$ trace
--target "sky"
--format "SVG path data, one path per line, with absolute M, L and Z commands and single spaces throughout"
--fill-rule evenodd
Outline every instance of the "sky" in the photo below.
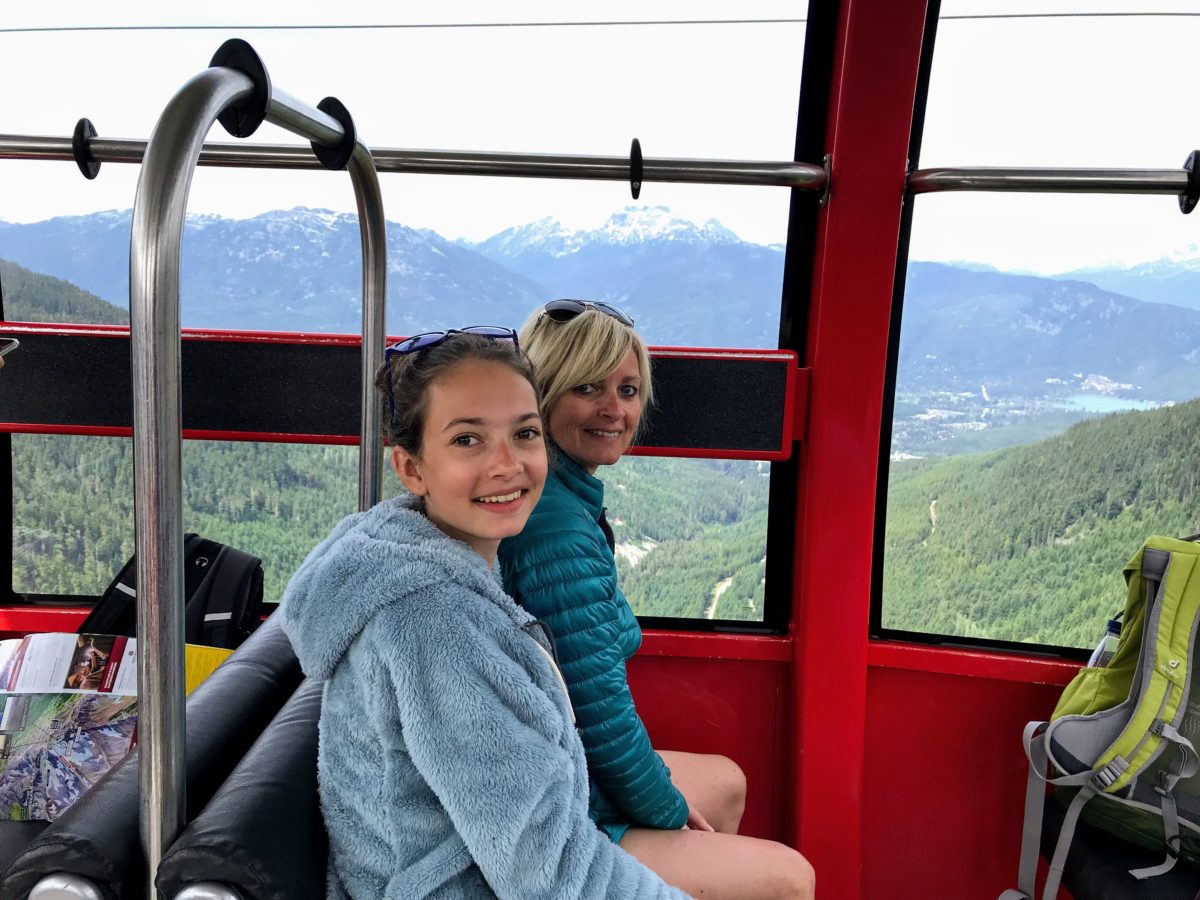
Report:
M 350 108 L 363 140 L 375 147 L 623 155 L 636 135 L 646 156 L 786 160 L 792 153 L 805 27 L 803 1 L 614 0 L 595 6 L 543 2 L 337 5 L 309 3 L 80 3 L 71 1 L 0 12 L 0 77 L 27 90 L 6 89 L 0 131 L 67 137 L 80 116 L 88 116 L 104 137 L 145 138 L 173 93 L 202 68 L 225 37 L 242 36 L 255 45 L 278 87 L 311 103 L 334 94 Z M 1191 112 L 1200 16 L 963 18 L 997 13 L 1150 11 L 1200 14 L 1200 1 L 1054 2 L 943 0 L 920 165 L 966 165 L 1175 168 L 1200 144 L 1200 116 Z M 1200 216 L 1182 217 L 1172 197 L 953 194 L 917 198 L 911 247 L 912 258 L 986 262 L 1005 269 L 1048 272 L 1171 256 L 1200 256 Z M 482 239 L 503 229 L 551 215 L 570 227 L 591 228 L 633 201 L 622 183 L 382 175 L 387 218 L 456 238 Z M 0 219 L 23 222 L 132 205 L 138 167 L 106 163 L 96 181 L 87 183 L 69 163 L 0 162 Z M 352 191 L 345 173 L 245 171 L 203 168 L 195 175 L 188 210 L 240 218 L 301 205 L 353 211 Z M 639 204 L 665 205 L 695 222 L 715 218 L 747 240 L 773 244 L 786 238 L 787 188 L 645 184 Z M 28 31 L 68 26 L 233 25 L 224 30 Z M 573 22 L 719 19 L 766 20 L 736 24 L 540 25 L 565 19 Z M 321 25 L 436 24 L 460 27 L 252 30 L 253 24 Z M 298 139 L 266 125 L 252 140 L 294 144 Z M 216 127 L 209 139 L 233 140 Z

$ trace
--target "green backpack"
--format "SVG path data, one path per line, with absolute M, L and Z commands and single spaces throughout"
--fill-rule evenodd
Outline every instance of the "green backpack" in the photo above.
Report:
M 1018 887 L 1002 894 L 1000 900 L 1033 900 L 1046 784 L 1052 784 L 1067 808 L 1042 897 L 1055 898 L 1078 818 L 1134 844 L 1166 850 L 1163 864 L 1129 872 L 1142 880 L 1171 871 L 1179 857 L 1200 864 L 1200 777 L 1200 760 L 1192 741 L 1200 738 L 1200 687 L 1191 689 L 1200 678 L 1200 662 L 1196 650 L 1197 625 L 1200 621 L 1200 546 L 1195 537 L 1182 540 L 1152 536 L 1124 568 L 1127 594 L 1119 645 L 1106 668 L 1083 668 L 1064 690 L 1049 722 L 1030 722 L 1024 732 L 1024 745 L 1030 762 Z

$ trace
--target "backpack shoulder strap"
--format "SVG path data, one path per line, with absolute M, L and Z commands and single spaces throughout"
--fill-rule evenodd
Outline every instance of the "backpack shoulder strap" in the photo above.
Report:
M 247 615 L 254 615 L 261 604 L 262 583 L 261 560 L 257 557 L 233 547 L 218 544 L 219 551 L 209 565 L 209 571 L 199 591 L 189 598 L 189 624 L 194 622 L 198 630 L 194 642 L 214 647 L 233 647 L 240 643 L 239 634 L 251 627 L 244 620 Z
M 133 636 L 136 628 L 136 556 L 131 556 L 108 586 L 79 627 L 76 633 Z
M 1104 784 L 1105 793 L 1114 793 L 1126 787 L 1148 761 L 1156 755 L 1164 738 L 1164 726 L 1176 726 L 1178 715 L 1184 710 L 1190 683 L 1189 674 L 1192 663 L 1192 627 L 1200 612 L 1200 570 L 1196 570 L 1199 549 L 1195 544 L 1155 537 L 1150 539 L 1125 570 L 1131 586 L 1139 579 L 1143 590 L 1155 591 L 1153 603 L 1147 602 L 1139 665 L 1140 689 L 1135 706 L 1125 726 L 1112 743 L 1097 759 L 1093 768 Z

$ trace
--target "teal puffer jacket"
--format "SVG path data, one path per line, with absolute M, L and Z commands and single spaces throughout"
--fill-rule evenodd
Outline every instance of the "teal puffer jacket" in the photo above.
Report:
M 604 484 L 559 451 L 539 502 L 522 533 L 501 543 L 499 554 L 505 588 L 521 606 L 551 629 L 573 706 L 592 781 L 591 809 L 604 809 L 606 800 L 637 825 L 663 829 L 681 828 L 687 821 L 687 802 L 670 781 L 669 771 L 653 748 L 635 708 L 626 677 L 626 661 L 641 645 L 641 629 L 618 585 L 615 561 L 599 523 L 603 508 Z

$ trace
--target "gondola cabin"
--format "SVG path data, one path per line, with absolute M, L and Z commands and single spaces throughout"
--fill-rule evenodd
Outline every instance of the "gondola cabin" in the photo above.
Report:
M 221 788 L 274 716 L 308 734 L 320 699 L 282 664 L 261 696 L 245 696 L 234 675 L 183 704 L 183 533 L 194 531 L 262 558 L 267 613 L 304 557 L 341 517 L 400 490 L 385 464 L 372 378 L 391 339 L 479 322 L 515 326 L 556 296 L 606 301 L 627 310 L 652 348 L 658 401 L 632 454 L 603 475 L 620 581 L 645 634 L 628 679 L 654 745 L 730 756 L 748 777 L 743 833 L 790 843 L 814 864 L 820 898 L 992 898 L 1017 884 L 1026 785 L 1025 722 L 1046 718 L 1125 598 L 1120 569 L 1147 536 L 1200 533 L 1200 270 L 1196 219 L 1200 127 L 1188 110 L 1200 14 L 1188 3 L 1141 4 L 753 0 L 742 4 L 309 9 L 298 3 L 166 12 L 152 5 L 8 9 L 0 25 L 0 68 L 8 85 L 0 130 L 0 338 L 17 339 L 0 372 L 0 482 L 9 512 L 0 542 L 0 637 L 75 631 L 121 565 L 138 554 L 138 757 L 97 784 L 114 798 L 111 849 L 135 877 L 79 868 L 43 821 L 1 837 L 3 897 L 145 897 L 183 829 L 224 838 Z M 1080 837 L 1066 872 L 1074 897 L 1195 896 L 1200 875 L 1185 863 L 1156 883 L 1106 874 L 1129 848 Z M 164 897 L 238 897 L 214 843 L 157 881 Z M 295 846 L 322 840 L 310 766 L 253 827 L 295 829 Z M 284 882 L 241 887 L 241 896 L 322 896 L 323 867 Z M 268 619 L 251 652 L 280 660 L 290 648 Z M 28 746 L 0 722 L 6 772 Z M 25 820 L 21 789 L 0 782 L 0 807 Z

